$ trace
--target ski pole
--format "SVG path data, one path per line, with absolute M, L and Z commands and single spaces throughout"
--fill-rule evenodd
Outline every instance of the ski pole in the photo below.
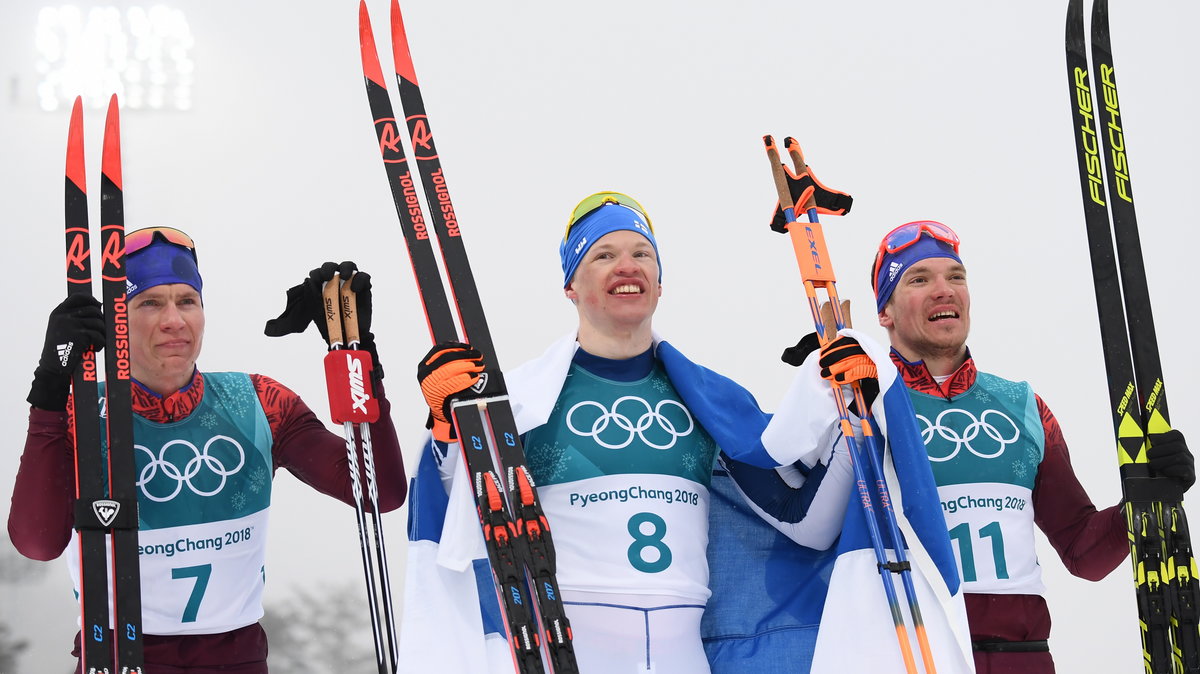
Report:
M 379 674 L 387 674 L 381 630 L 375 574 L 368 538 L 358 458 L 357 444 L 354 432 L 354 423 L 341 403 L 351 396 L 349 374 L 353 357 L 347 354 L 343 359 L 344 346 L 340 308 L 340 275 L 335 273 L 332 279 L 326 283 L 322 294 L 324 315 L 328 332 L 329 352 L 325 358 L 326 376 L 333 420 L 342 423 L 346 444 L 348 467 L 352 487 L 361 554 L 368 596 L 368 603 L 377 664 Z
M 907 672 L 914 674 L 918 671 L 891 574 L 899 573 L 904 586 L 925 670 L 929 674 L 934 674 L 936 670 L 911 576 L 911 568 L 904 552 L 904 546 L 890 501 L 890 497 L 880 462 L 878 442 L 873 431 L 870 410 L 858 381 L 850 384 L 862 421 L 862 431 L 866 446 L 865 452 L 854 434 L 847 403 L 840 384 L 831 382 L 843 434 L 851 449 L 851 463 L 902 655 Z M 828 321 L 831 317 L 837 331 L 846 327 L 846 311 L 837 295 L 834 272 L 827 252 L 814 195 L 810 194 L 802 205 L 810 221 L 802 228 L 797 220 L 786 168 L 782 163 L 773 138 L 768 134 L 764 139 L 787 228 L 794 248 L 819 342 L 823 346 L 832 340 L 827 334 Z M 864 455 L 874 475 L 883 516 L 893 543 L 896 561 L 892 563 L 887 555 L 872 503 L 865 467 L 861 462 Z M 794 165 L 796 175 L 803 175 L 807 168 L 797 142 L 789 136 L 784 142 Z M 825 316 L 818 295 L 818 288 L 826 293 Z
M 385 626 L 389 647 L 390 664 L 393 672 L 398 668 L 398 647 L 389 570 L 382 521 L 378 503 L 378 488 L 369 422 L 361 420 L 358 424 L 358 431 L 362 441 L 363 469 L 366 478 L 368 502 L 370 506 L 375 547 L 380 578 Z M 352 276 L 341 284 L 340 292 L 341 310 L 346 347 L 357 352 L 360 342 L 360 328 L 358 319 L 356 295 L 351 288 Z M 366 399 L 365 383 L 370 374 L 371 368 L 364 364 L 359 367 L 357 372 L 360 378 L 357 382 L 351 378 L 351 394 Z M 357 389 L 356 384 L 365 388 Z

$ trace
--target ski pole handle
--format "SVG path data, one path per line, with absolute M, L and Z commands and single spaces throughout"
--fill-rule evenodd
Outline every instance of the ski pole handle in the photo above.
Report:
M 370 376 L 373 366 L 370 353 L 352 349 L 358 340 L 357 317 L 355 294 L 349 289 L 350 281 L 341 279 L 339 274 L 335 273 L 322 290 L 323 310 L 329 335 L 330 351 L 325 357 L 326 380 L 332 417 L 335 422 L 346 424 L 356 423 L 365 424 L 379 420 L 378 402 L 375 397 Z M 352 438 L 353 430 L 348 426 L 344 431 Z M 342 322 L 344 316 L 346 321 L 344 333 Z
M 341 284 L 340 295 L 341 317 L 344 327 L 346 345 L 351 348 L 356 348 L 360 340 L 360 333 L 357 312 L 356 294 L 351 288 L 351 283 L 357 271 Z
M 336 272 L 331 279 L 326 283 L 322 291 L 323 311 L 327 328 L 329 345 L 332 350 L 344 346 L 341 321 L 341 314 L 339 308 L 339 298 L 340 276 Z
M 821 305 L 821 316 L 825 329 L 825 333 L 824 337 L 826 341 L 831 341 L 837 337 L 838 324 L 835 309 L 833 303 L 828 301 Z M 852 327 L 850 315 L 850 300 L 842 300 L 840 303 L 840 312 L 843 327 L 849 328 Z
M 808 168 L 799 145 L 797 141 L 791 137 L 785 137 L 784 142 L 785 148 L 788 152 L 792 160 L 797 175 L 801 175 L 809 170 Z M 809 195 L 805 202 L 801 206 L 806 212 L 816 208 L 816 192 L 812 191 Z
M 801 271 L 801 276 L 805 283 L 831 290 L 836 280 L 825 243 L 822 229 L 816 217 L 815 202 L 811 197 L 804 205 L 809 212 L 810 222 L 802 223 L 798 221 L 788 184 L 787 168 L 781 163 L 778 150 L 772 136 L 766 135 L 764 141 L 772 167 L 772 172 L 781 206 L 784 211 L 787 227 Z M 794 163 L 800 157 L 797 170 L 803 171 L 806 167 L 795 140 L 789 137 L 786 141 Z
M 781 207 L 784 211 L 788 224 L 795 220 L 794 203 L 791 196 L 790 189 L 775 141 L 770 134 L 763 137 L 767 153 L 772 166 L 772 174 L 776 187 Z

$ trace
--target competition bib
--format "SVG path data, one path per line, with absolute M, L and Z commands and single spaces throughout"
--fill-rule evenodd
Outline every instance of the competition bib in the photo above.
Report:
M 1008 381 L 985 373 L 979 373 L 974 387 L 949 402 L 941 397 L 910 391 L 933 472 L 966 593 L 1041 594 L 1044 589 L 1035 550 L 1032 491 L 1044 450 L 1044 433 L 1033 392 L 1027 384 Z
M 618 382 L 601 378 L 574 364 L 548 422 L 528 433 L 524 442 L 528 463 L 555 539 L 560 585 L 566 589 L 600 592 L 669 594 L 704 601 L 709 595 L 706 557 L 709 494 L 708 486 L 717 445 L 686 408 L 660 366 L 639 382 Z
M 159 424 L 134 415 L 134 438 L 138 493 L 139 549 L 144 633 L 157 635 L 220 633 L 250 624 L 260 619 L 272 471 L 270 427 L 248 376 L 240 373 L 206 373 L 203 399 L 188 417 L 178 422 Z M 79 569 L 78 540 L 75 533 L 67 559 L 72 578 L 78 588 Z

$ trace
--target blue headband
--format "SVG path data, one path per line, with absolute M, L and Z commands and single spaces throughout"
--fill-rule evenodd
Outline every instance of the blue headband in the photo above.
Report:
M 961 259 L 950 244 L 923 233 L 916 242 L 894 253 L 885 253 L 874 281 L 877 303 L 877 311 L 882 312 L 904 273 L 910 267 L 918 261 L 929 258 L 943 257 L 952 259 L 961 264 Z
M 146 247 L 128 256 L 126 261 L 127 291 L 127 298 L 131 299 L 141 292 L 155 286 L 176 283 L 189 285 L 202 294 L 202 281 L 193 252 L 180 246 L 161 240 L 156 240 Z
M 566 238 L 560 246 L 560 255 L 564 277 L 564 287 L 568 286 L 584 256 L 593 244 L 605 235 L 617 231 L 627 230 L 637 232 L 649 240 L 659 261 L 659 280 L 661 284 L 661 260 L 655 238 L 643 215 L 636 210 L 620 204 L 607 204 L 586 215 L 572 226 Z

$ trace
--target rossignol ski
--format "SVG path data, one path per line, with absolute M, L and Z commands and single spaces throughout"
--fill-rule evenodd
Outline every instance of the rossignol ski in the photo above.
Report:
M 489 331 L 430 130 L 408 46 L 398 2 L 391 3 L 392 46 L 396 74 L 418 170 L 433 217 L 433 223 L 462 330 L 456 327 L 429 235 L 429 226 L 420 205 L 417 184 L 401 144 L 402 138 L 384 80 L 365 2 L 360 3 L 360 36 L 365 83 L 383 159 L 434 344 L 453 340 L 466 341 L 483 354 L 486 379 L 481 379 L 474 398 L 452 402 L 455 429 L 463 451 L 464 465 L 471 477 L 484 538 L 516 671 L 525 673 L 549 671 L 563 673 L 577 672 L 571 634 L 556 579 L 556 562 L 551 536 L 528 468 Z
M 865 518 L 896 634 L 900 653 L 906 672 L 916 674 L 918 670 L 893 577 L 899 575 L 905 593 L 925 674 L 935 674 L 936 668 L 906 554 L 881 464 L 882 452 L 875 434 L 870 409 L 860 383 L 856 381 L 850 385 L 855 403 L 862 419 L 862 442 L 858 440 L 851 425 L 849 407 L 841 385 L 831 383 L 842 432 L 850 448 L 851 462 L 859 499 L 865 511 Z M 798 144 L 792 137 L 785 138 L 784 144 L 795 170 L 782 164 L 774 139 L 768 135 L 764 140 L 777 190 L 784 223 L 783 228 L 792 241 L 819 342 L 823 346 L 835 339 L 836 331 L 849 326 L 848 304 L 841 303 L 836 288 L 836 279 L 826 246 L 818 212 L 842 214 L 850 209 L 850 197 L 838 202 L 839 211 L 819 209 L 815 183 L 795 201 L 792 186 L 806 178 L 814 183 Z M 797 210 L 807 213 L 808 224 L 797 221 Z M 886 539 L 877 519 L 877 510 L 886 525 Z M 824 290 L 826 301 L 822 303 L 817 290 Z M 887 554 L 889 546 L 895 561 Z
M 75 433 L 76 487 L 75 525 L 80 543 L 81 662 L 84 673 L 139 674 L 143 668 L 137 502 L 130 386 L 131 382 L 126 285 L 118 101 L 114 94 L 109 103 L 103 143 L 101 189 L 101 278 L 106 335 L 104 396 L 99 396 L 95 352 L 85 353 L 72 382 L 72 417 Z M 88 224 L 81 100 L 77 98 L 72 112 L 66 166 L 66 268 L 69 293 L 92 294 L 91 239 Z M 108 594 L 108 578 L 113 581 L 112 614 Z M 111 558 L 105 541 L 111 536 Z M 106 421 L 103 437 L 100 420 Z
M 1100 327 L 1130 541 L 1145 669 L 1148 674 L 1200 673 L 1200 628 L 1198 624 L 1196 567 L 1179 485 L 1169 478 L 1156 476 L 1147 461 L 1148 435 L 1170 431 L 1162 371 L 1135 214 L 1128 159 L 1111 52 L 1107 0 L 1093 1 L 1091 25 L 1092 69 L 1087 62 L 1083 0 L 1070 0 L 1066 28 L 1066 53 L 1073 126 Z
M 114 636 L 118 673 L 123 674 L 141 673 L 143 666 L 143 647 L 138 539 L 137 472 L 134 451 L 131 394 L 131 372 L 125 260 L 123 192 L 118 101 L 115 93 L 110 99 L 106 120 L 103 147 L 101 181 L 101 271 L 107 339 L 105 350 L 105 399 L 102 403 L 102 413 L 106 419 L 110 497 L 118 509 L 112 524 L 112 574 L 114 585 Z
M 110 637 L 106 535 L 115 506 L 109 499 L 105 477 L 107 466 L 101 452 L 96 355 L 94 350 L 88 349 L 82 356 L 79 368 L 73 373 L 71 418 L 75 439 L 76 492 L 75 528 L 78 532 L 80 548 L 81 663 L 84 674 L 111 674 L 113 662 L 112 642 Z M 88 218 L 84 150 L 82 100 L 78 96 L 73 106 L 69 130 L 66 166 L 65 199 L 66 273 L 68 293 L 92 296 L 91 241 Z M 59 348 L 75 348 L 72 343 Z

